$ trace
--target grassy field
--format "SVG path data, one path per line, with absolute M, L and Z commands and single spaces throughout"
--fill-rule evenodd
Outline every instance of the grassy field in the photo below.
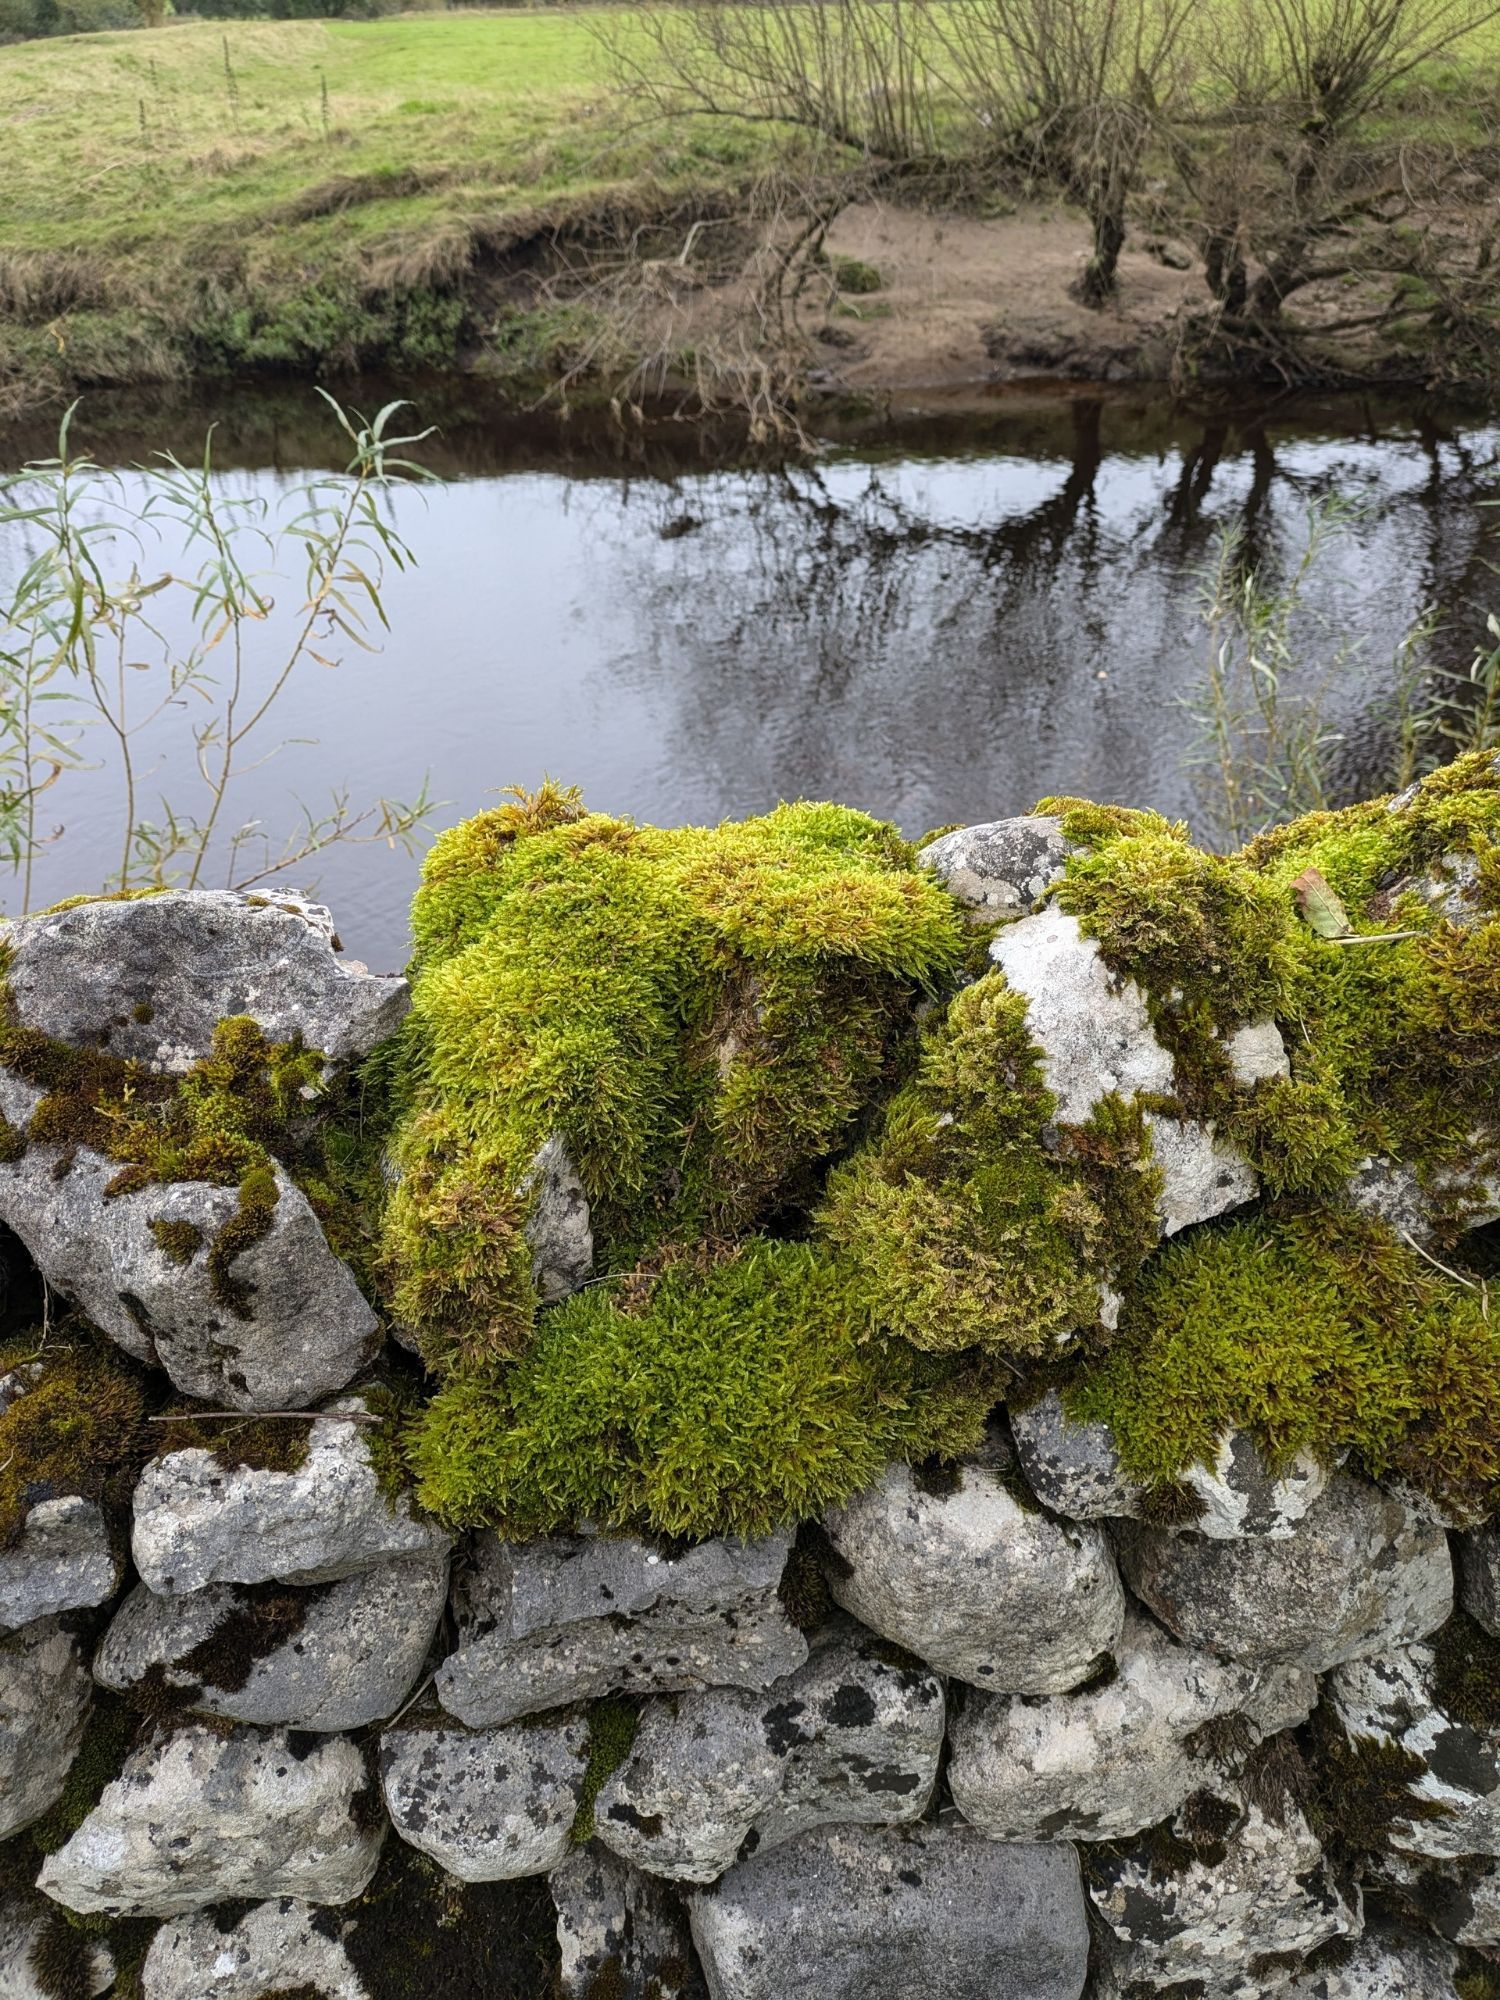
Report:
M 644 126 L 614 100 L 597 25 L 629 35 L 630 11 L 427 12 L 375 22 L 201 22 L 0 46 L 0 132 L 5 172 L 0 211 L 0 412 L 89 383 L 333 365 L 441 366 L 479 338 L 503 351 L 507 340 L 506 256 L 528 229 L 618 202 L 628 206 L 706 191 L 744 176 L 775 145 L 774 128 L 704 118 Z M 1418 80 L 1407 127 L 1419 135 L 1469 142 L 1466 80 L 1500 66 L 1500 21 Z

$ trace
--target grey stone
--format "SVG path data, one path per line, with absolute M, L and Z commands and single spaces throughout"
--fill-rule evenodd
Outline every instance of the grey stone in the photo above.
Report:
M 1413 1167 L 1386 1157 L 1365 1157 L 1346 1184 L 1342 1194 L 1349 1205 L 1388 1224 L 1394 1231 L 1425 1248 L 1437 1242 L 1436 1217 L 1441 1216 L 1446 1226 L 1470 1230 L 1500 1218 L 1500 1177 L 1470 1167 L 1448 1166 L 1426 1171 L 1420 1178 Z M 1478 1132 L 1470 1136 L 1477 1155 L 1491 1154 L 1493 1142 Z
M 1084 1124 L 1103 1098 L 1113 1093 L 1128 1098 L 1141 1093 L 1171 1095 L 1175 1087 L 1175 1063 L 1152 1029 L 1146 996 L 1134 981 L 1117 978 L 1106 965 L 1095 940 L 1085 936 L 1076 918 L 1054 907 L 1002 929 L 990 945 L 990 955 L 1014 989 L 1026 996 L 1031 1037 L 1041 1051 L 1045 1085 L 1056 1095 L 1058 1121 L 1068 1124 Z
M 178 1450 L 148 1464 L 135 1490 L 132 1553 L 142 1580 L 157 1594 L 196 1591 L 216 1582 L 329 1582 L 401 1556 L 441 1556 L 453 1539 L 432 1520 L 414 1514 L 408 1494 L 391 1502 L 381 1490 L 362 1425 L 333 1417 L 311 1423 L 306 1463 L 292 1472 L 223 1467 L 209 1449 Z M 331 1406 L 335 1412 L 365 1408 L 358 1398 L 345 1398 Z
M 1475 1528 L 1457 1538 L 1454 1545 L 1457 1559 L 1459 1597 L 1463 1607 L 1491 1637 L 1500 1638 L 1500 1522 Z
M 188 1724 L 137 1749 L 70 1840 L 44 1861 L 37 1887 L 77 1913 L 171 1917 L 228 1900 L 289 1895 L 320 1903 L 344 1903 L 361 1894 L 374 1875 L 385 1826 L 362 1806 L 370 1778 L 359 1747 L 347 1737 L 291 1739 L 286 1732 Z
M 140 1584 L 120 1607 L 94 1659 L 94 1678 L 112 1689 L 128 1691 L 156 1669 L 159 1685 L 179 1692 L 186 1706 L 234 1721 L 320 1732 L 351 1730 L 392 1715 L 411 1691 L 423 1667 L 446 1600 L 447 1559 L 440 1554 L 391 1560 L 329 1584 L 296 1586 L 212 1584 L 197 1592 L 159 1596 Z
M 1218 1132 L 1212 1122 L 1179 1119 L 1150 1110 L 1143 1120 L 1150 1138 L 1152 1163 L 1162 1174 L 1162 1187 L 1157 1202 L 1158 1227 L 1164 1238 L 1196 1223 L 1203 1222 L 1256 1198 L 1260 1180 L 1242 1153 Z
M 1500 1857 L 1442 1858 L 1439 1862 L 1389 1849 L 1369 1863 L 1367 1879 L 1375 1886 L 1397 1889 L 1407 1906 L 1419 1913 L 1436 1933 L 1456 1944 L 1490 1950 L 1500 1947 Z
M 32 1143 L 19 1160 L 0 1164 L 0 1218 L 20 1236 L 45 1278 L 135 1359 L 162 1367 L 183 1393 L 246 1410 L 304 1406 L 343 1387 L 381 1347 L 380 1324 L 346 1265 L 335 1257 L 306 1198 L 278 1166 L 278 1197 L 269 1233 L 234 1261 L 231 1275 L 247 1289 L 248 1317 L 241 1318 L 216 1298 L 205 1249 L 239 1206 L 239 1189 L 186 1181 L 107 1198 L 105 1190 L 119 1171 L 118 1164 L 81 1147 L 59 1179 L 60 1147 Z M 185 1268 L 168 1257 L 149 1226 L 160 1220 L 189 1222 L 199 1229 L 205 1246 Z M 8 1116 L 18 1107 L 14 1087 L 6 1092 Z
M 1500 1727 L 1481 1729 L 1443 1708 L 1433 1646 L 1416 1644 L 1342 1664 L 1325 1682 L 1325 1701 L 1349 1738 L 1395 1746 L 1416 1761 L 1405 1789 L 1415 1814 L 1394 1824 L 1388 1836 L 1389 1846 L 1404 1853 L 1446 1859 L 1477 1855 L 1500 1855 Z
M 1327 1963 L 1301 1972 L 1290 1985 L 1287 2000 L 1459 2000 L 1455 1980 L 1458 1958 L 1449 1945 L 1407 1929 L 1383 1927 L 1367 1931 L 1348 1951 L 1331 1955 Z
M 920 863 L 931 868 L 952 895 L 970 908 L 971 921 L 985 922 L 1018 917 L 1028 912 L 1062 877 L 1070 849 L 1063 837 L 1061 819 L 1042 815 L 1024 815 L 957 829 L 927 844 L 917 855 Z
M 715 1886 L 690 1895 L 692 1928 L 713 2000 L 1079 2000 L 1087 1973 L 1088 1933 L 1075 1853 L 1069 1845 L 1007 1846 L 985 1841 L 968 1829 L 918 1825 L 897 1829 L 833 1828 L 807 1834 L 773 1852 L 744 1859 Z
M 560 1135 L 552 1135 L 541 1148 L 517 1193 L 533 1201 L 523 1233 L 532 1254 L 532 1280 L 543 1303 L 552 1302 L 577 1289 L 591 1273 L 593 1257 L 591 1214 L 587 1194 Z
M 336 955 L 332 920 L 326 908 L 278 891 L 256 896 L 222 889 L 171 893 L 124 901 L 99 901 L 19 920 L 5 927 L 12 954 L 6 980 L 19 1022 L 77 1047 L 99 1046 L 160 1071 L 181 1072 L 209 1051 L 215 1026 L 225 1017 L 251 1015 L 273 1041 L 300 1039 L 335 1063 L 356 1061 L 394 1031 L 410 1006 L 407 983 L 399 976 L 375 976 Z
M 833 1556 L 827 1567 L 829 1589 L 839 1604 L 873 1629 L 909 1649 L 937 1671 L 997 1692 L 1045 1694 L 1064 1691 L 1087 1679 L 1120 1640 L 1125 1600 L 1108 1544 L 1098 1527 L 1061 1522 L 1018 1505 L 992 1464 L 972 1460 L 961 1467 L 954 1490 L 925 1491 L 908 1466 L 892 1465 L 876 1485 L 823 1517 Z
M 1247 1749 L 1266 1736 L 1306 1721 L 1317 1701 L 1316 1677 L 1297 1668 L 1249 1666 L 1178 1646 L 1149 1619 L 1132 1612 L 1116 1654 L 1116 1674 L 1100 1687 L 1046 1698 L 969 1694 L 952 1723 L 948 1778 L 955 1804 L 972 1825 L 991 1839 L 1028 1841 L 1064 1837 L 1096 1841 L 1128 1837 L 1169 1817 L 1213 1776 L 1190 1739 L 1210 1721 L 1240 1717 Z
M 1010 1409 L 1009 1420 L 1019 1463 L 1030 1487 L 1044 1506 L 1075 1519 L 1138 1518 L 1144 1487 L 1123 1471 L 1111 1428 L 1102 1421 L 1078 1422 L 1068 1417 L 1058 1391 L 1052 1389 L 1024 1409 Z M 1200 1510 L 1193 1529 L 1213 1539 L 1234 1540 L 1253 1535 L 1285 1540 L 1326 1489 L 1332 1470 L 1307 1453 L 1298 1454 L 1285 1469 L 1273 1477 L 1255 1443 L 1245 1433 L 1229 1430 L 1220 1439 L 1213 1463 L 1192 1465 L 1181 1476 L 1181 1483 L 1197 1498 Z
M 49 1931 L 55 1931 L 60 1919 L 57 1912 L 41 1897 L 0 1893 L 0 2000 L 57 2000 L 58 1988 L 54 1978 L 44 1977 L 37 1967 L 37 1948 Z M 79 1938 L 75 1944 L 75 1961 L 82 1984 L 68 1987 L 69 1996 L 103 1996 L 114 1986 L 116 1971 L 111 1953 L 103 1941 Z
M 1041 1055 L 1042 1078 L 1057 1100 L 1057 1120 L 1066 1125 L 1084 1124 L 1106 1096 L 1172 1096 L 1176 1087 L 1174 1058 L 1154 1033 L 1145 992 L 1131 979 L 1115 975 L 1074 917 L 1053 906 L 1001 929 L 990 945 L 990 955 L 1012 987 L 1026 998 L 1028 1030 Z M 1247 1159 L 1209 1124 L 1174 1118 L 1153 1110 L 1146 1117 L 1154 1161 L 1163 1176 L 1157 1209 L 1160 1232 L 1166 1236 L 1254 1198 L 1260 1185 Z
M 685 1907 L 671 1889 L 594 1843 L 573 1852 L 548 1878 L 556 1912 L 560 1962 L 559 1983 L 564 2000 L 589 2000 L 601 1991 L 610 1991 L 620 2000 L 702 2000 L 705 1990 L 693 1950 Z
M 81 1742 L 93 1688 L 79 1643 L 49 1617 L 0 1640 L 0 1840 L 5 1840 L 49 1810 L 62 1793 L 70 1767 Z
M 1243 1087 L 1252 1087 L 1257 1082 L 1289 1077 L 1290 1063 L 1281 1034 L 1274 1021 L 1267 1019 L 1243 1025 L 1224 1039 L 1224 1051 L 1236 1082 Z
M 1120 1522 L 1114 1531 L 1124 1574 L 1130 1587 L 1182 1642 L 1232 1657 L 1323 1672 L 1338 1663 L 1417 1639 L 1441 1624 L 1451 1610 L 1453 1582 L 1447 1543 L 1441 1530 L 1419 1521 L 1393 1496 L 1341 1472 L 1290 1535 L 1279 1540 L 1266 1536 L 1227 1543 L 1196 1533 Z
M 108 1529 L 98 1504 L 79 1495 L 63 1495 L 38 1502 L 28 1510 L 20 1537 L 8 1547 L 0 1548 L 0 1632 L 21 1628 L 53 1614 L 100 1605 L 113 1595 L 121 1578 L 121 1566 L 112 1548 Z
M 806 1641 L 787 1616 L 777 1593 L 790 1542 L 784 1534 L 753 1543 L 714 1539 L 677 1556 L 631 1536 L 556 1535 L 517 1545 L 481 1533 L 456 1577 L 454 1595 L 459 1644 L 437 1673 L 438 1698 L 446 1709 L 473 1726 L 487 1725 L 612 1691 L 678 1691 L 711 1686 L 764 1687 L 806 1659 Z
M 315 1988 L 322 2000 L 373 2000 L 340 1941 L 318 1924 L 314 1905 L 289 1896 L 258 1904 L 231 1924 L 214 1912 L 179 1916 L 162 1925 L 153 1939 L 141 1969 L 141 2000 L 266 2000 L 308 1987 Z
M 712 1881 L 744 1851 L 765 1852 L 824 1823 L 896 1825 L 921 1817 L 936 1783 L 944 1732 L 944 1693 L 936 1675 L 889 1656 L 889 1650 L 850 1621 L 838 1620 L 817 1634 L 808 1662 L 761 1694 L 725 1689 L 662 1699 L 647 1705 L 630 1757 L 600 1790 L 594 1807 L 597 1838 L 628 1860 L 660 1876 L 696 1883 Z
M 449 1873 L 470 1884 L 550 1873 L 565 1859 L 581 1800 L 589 1746 L 588 1722 L 578 1715 L 472 1730 L 456 1722 L 425 1716 L 385 1731 L 380 1744 L 381 1782 L 392 1823 L 399 1836 L 435 1859 Z
M 1357 1891 L 1346 1890 L 1324 1860 L 1320 1844 L 1300 1812 L 1288 1802 L 1277 1819 L 1234 1798 L 1214 1801 L 1226 1820 L 1224 1835 L 1179 1867 L 1161 1868 L 1150 1841 L 1123 1852 L 1106 1847 L 1086 1849 L 1085 1883 L 1105 1931 L 1097 1992 L 1108 1998 L 1148 1988 L 1173 1988 L 1191 1982 L 1204 2000 L 1254 2000 L 1287 1986 L 1297 1960 L 1331 1939 L 1359 1934 L 1363 1920 Z M 1187 1830 L 1180 1814 L 1173 1826 L 1179 1837 Z

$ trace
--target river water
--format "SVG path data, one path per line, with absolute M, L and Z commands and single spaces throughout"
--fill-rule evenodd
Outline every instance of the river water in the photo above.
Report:
M 504 416 L 472 383 L 411 387 L 419 421 L 440 427 L 421 452 L 443 482 L 393 495 L 390 509 L 416 560 L 384 593 L 391 628 L 377 653 L 305 669 L 283 697 L 272 734 L 287 746 L 240 783 L 233 814 L 279 827 L 338 783 L 355 798 L 410 795 L 427 776 L 442 825 L 546 774 L 581 786 L 592 806 L 669 823 L 741 815 L 795 796 L 834 797 L 896 821 L 907 831 L 1021 811 L 1050 791 L 1149 805 L 1208 825 L 1194 705 L 1209 657 L 1200 579 L 1226 529 L 1240 529 L 1246 559 L 1273 575 L 1297 559 L 1312 505 L 1335 495 L 1357 510 L 1313 572 L 1303 633 L 1313 672 L 1327 670 L 1334 764 L 1350 790 L 1382 770 L 1383 704 L 1392 649 L 1425 605 L 1443 607 L 1440 656 L 1462 670 L 1500 601 L 1490 500 L 1500 496 L 1500 425 L 1480 412 L 1352 398 L 1206 411 L 1174 404 L 1161 391 L 1016 391 L 836 426 L 813 463 L 782 469 L 738 463 L 713 439 L 683 426 L 625 444 L 600 425 L 556 426 Z M 284 505 L 309 470 L 341 463 L 336 430 L 310 390 L 226 392 L 215 402 L 90 399 L 76 419 L 74 443 L 123 468 L 164 446 L 196 456 L 211 422 L 221 491 Z M 330 851 L 312 873 L 350 949 L 378 966 L 400 964 L 417 860 L 380 846 Z M 47 826 L 61 830 L 38 869 L 35 903 L 97 886 L 114 864 L 120 800 L 112 778 L 101 771 L 65 778 L 46 795 Z M 171 707 L 150 739 L 148 789 L 177 798 L 192 788 L 191 710 Z M 0 469 L 49 451 L 45 428 L 0 433 Z M 289 574 L 261 640 L 269 665 L 299 599 Z M 0 588 L 18 572 L 30 544 L 17 529 L 0 538 Z M 179 560 L 168 539 L 142 557 L 143 572 Z

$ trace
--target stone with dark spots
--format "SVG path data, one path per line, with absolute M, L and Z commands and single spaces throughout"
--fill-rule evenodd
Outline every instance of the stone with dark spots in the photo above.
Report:
M 121 1581 L 122 1567 L 99 1504 L 77 1493 L 36 1499 L 28 1508 L 19 1537 L 0 1549 L 0 1634 L 21 1629 L 58 1614 L 98 1606 L 113 1596 Z
M 932 869 L 951 894 L 966 907 L 973 923 L 988 923 L 1023 916 L 1061 880 L 1070 850 L 1058 818 L 1042 815 L 1023 815 L 957 829 L 928 843 L 918 854 L 919 863 Z
M 1399 1820 L 1389 1834 L 1389 1846 L 1402 1853 L 1442 1860 L 1500 1854 L 1500 1715 L 1490 1727 L 1475 1727 L 1475 1719 L 1455 1716 L 1446 1708 L 1441 1656 L 1444 1634 L 1434 1640 L 1340 1666 L 1325 1683 L 1325 1700 L 1347 1736 L 1396 1747 L 1414 1761 L 1406 1788 L 1415 1808 L 1413 1818 Z
M 44 1618 L 0 1640 L 0 1841 L 7 1840 L 49 1810 L 62 1794 L 73 1761 L 82 1741 L 93 1691 L 81 1643 L 54 1618 Z
M 1287 2000 L 1459 2000 L 1459 1956 L 1448 1943 L 1406 1928 L 1382 1924 L 1369 1930 L 1348 1949 L 1329 1954 L 1296 1976 L 1287 1989 Z
M 3 929 L 10 953 L 5 982 L 19 1022 L 78 1048 L 98 1047 L 107 1035 L 110 1052 L 158 1071 L 180 1073 L 209 1052 L 217 1023 L 229 1016 L 251 1016 L 273 1042 L 298 1039 L 336 1064 L 356 1062 L 397 1029 L 411 1002 L 404 977 L 375 975 L 337 953 L 332 919 L 326 908 L 279 890 L 261 895 L 225 890 L 173 891 L 131 900 L 103 900 L 9 922 Z
M 1020 1505 L 1006 1486 L 1003 1469 L 988 1455 L 964 1463 L 955 1490 L 947 1494 L 924 1491 L 907 1466 L 892 1465 L 876 1485 L 825 1515 L 823 1525 L 835 1560 L 825 1564 L 830 1593 L 848 1612 L 943 1673 L 994 1691 L 1041 1694 L 1063 1691 L 1085 1681 L 1120 1638 L 1125 1600 L 1108 1543 L 1099 1527 L 1066 1523 Z
M 1228 1661 L 1176 1643 L 1155 1622 L 1132 1610 L 1116 1652 L 1116 1672 L 1099 1685 L 1045 1698 L 970 1694 L 951 1724 L 948 1781 L 959 1810 L 985 1835 L 1004 1840 L 1044 1839 L 1063 1834 L 1104 1841 L 1132 1835 L 1169 1817 L 1211 1774 L 1201 1747 L 1214 1723 L 1233 1718 L 1244 1748 L 1307 1719 L 1317 1700 L 1317 1679 L 1303 1669 Z
M 595 1822 L 600 1840 L 628 1860 L 658 1875 L 691 1882 L 710 1882 L 743 1853 L 767 1850 L 825 1822 L 897 1824 L 919 1817 L 933 1792 L 943 1738 L 944 1703 L 936 1676 L 914 1672 L 850 1620 L 834 1620 L 818 1631 L 807 1663 L 760 1697 L 740 1690 L 715 1690 L 647 1704 L 631 1754 L 600 1791 Z
M 299 1899 L 284 1897 L 253 1904 L 247 1911 L 208 1911 L 169 1920 L 154 1935 L 141 1970 L 140 2000 L 280 2000 L 280 1996 L 314 1991 L 321 2000 L 372 2000 L 339 1935 L 330 1935 L 317 1907 Z
M 736 1864 L 715 1887 L 690 1894 L 691 1926 L 714 2000 L 1080 2000 L 1088 1970 L 1088 1931 L 1075 1854 L 1068 1845 L 1007 1845 L 986 1841 L 968 1829 L 923 1824 L 896 1828 L 825 1826 Z
M 476 1729 L 430 1714 L 385 1730 L 379 1747 L 381 1786 L 395 1831 L 462 1881 L 475 1883 L 547 1874 L 564 1861 L 582 1798 L 588 1755 L 588 1725 L 580 1714 Z
M 1463 1607 L 1491 1637 L 1500 1638 L 1500 1523 L 1490 1523 L 1475 1528 L 1455 1538 L 1460 1600 Z
M 1346 1890 L 1325 1860 L 1319 1840 L 1290 1799 L 1271 1815 L 1235 1796 L 1189 1800 L 1165 1829 L 1152 1831 L 1131 1847 L 1085 1848 L 1085 1883 L 1101 1928 L 1096 1992 L 1109 2000 L 1153 1990 L 1195 1992 L 1204 2000 L 1261 2000 L 1285 1987 L 1305 1955 L 1333 1940 L 1358 1935 L 1362 1922 L 1358 1891 Z
M 724 1537 L 677 1553 L 632 1536 L 554 1535 L 515 1545 L 486 1532 L 476 1537 L 454 1581 L 458 1644 L 436 1676 L 441 1705 L 464 1721 L 479 1727 L 614 1692 L 684 1691 L 716 1686 L 763 1689 L 806 1659 L 806 1642 L 787 1614 L 778 1592 L 790 1544 L 785 1534 L 750 1543 Z
M 1133 1592 L 1185 1643 L 1241 1660 L 1297 1666 L 1316 1672 L 1420 1638 L 1443 1622 L 1452 1606 L 1453 1576 L 1443 1530 L 1416 1517 L 1397 1497 L 1341 1472 L 1287 1537 L 1216 1541 L 1189 1530 L 1159 1529 L 1122 1521 L 1113 1529 L 1124 1575 Z
M 153 1675 L 160 1690 L 179 1693 L 185 1706 L 238 1721 L 321 1732 L 354 1729 L 392 1715 L 412 1689 L 422 1669 L 446 1601 L 447 1559 L 442 1552 L 393 1560 L 323 1586 L 213 1584 L 200 1591 L 161 1597 L 139 1585 L 119 1610 L 94 1659 L 95 1678 L 123 1692 Z
M 559 1982 L 565 2000 L 678 2000 L 706 2000 L 706 1991 L 692 1944 L 685 1907 L 676 1891 L 594 1843 L 571 1854 L 547 1879 L 557 1912 L 557 1935 L 560 1954 Z

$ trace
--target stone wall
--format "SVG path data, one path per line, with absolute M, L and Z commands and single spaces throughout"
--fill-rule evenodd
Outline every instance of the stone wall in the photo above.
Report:
M 543 2000 L 1077 2000 L 1081 1994 L 1481 2000 L 1500 1989 L 1500 1533 L 1469 1485 L 1462 1505 L 1352 1451 L 1286 1453 L 1234 1426 L 1167 1486 L 1131 1468 L 1107 1422 L 1079 1417 L 1055 1374 L 1023 1368 L 965 1457 L 894 1463 L 861 1490 L 768 1536 L 687 1541 L 573 1525 L 520 1541 L 425 1514 L 393 1444 L 425 1381 L 325 1180 L 305 1171 L 307 1128 L 403 1019 L 407 987 L 341 957 L 327 912 L 292 898 L 205 893 L 86 903 L 9 928 L 0 1215 L 7 1233 L 0 1427 L 0 2000 L 308 2000 Z M 1262 1193 L 1254 1163 L 1225 1130 L 1172 1109 L 1173 1056 L 1142 993 L 1053 899 L 1070 847 L 1057 814 L 948 834 L 924 858 L 965 914 L 998 925 L 989 952 L 1026 1008 L 1061 1122 L 1120 1092 L 1147 1107 L 1161 1238 L 1243 1213 Z M 1488 1313 L 1484 1228 L 1500 1205 L 1478 1166 L 1441 1175 L 1370 1155 L 1334 1203 L 1381 1221 Z M 590 1195 L 560 1147 L 533 1180 L 528 1240 L 543 1301 L 587 1279 Z M 1289 1076 L 1288 1021 L 1262 1017 L 1225 1039 L 1239 1087 Z M 222 1024 L 250 1019 L 277 1047 L 317 1051 L 313 1069 L 241 1064 L 228 1097 L 205 1064 L 230 1062 Z M 1449 928 L 1489 920 L 1472 869 L 1437 855 L 1425 896 Z M 111 1136 L 127 1114 L 201 1167 L 197 1178 Z M 95 1076 L 58 1063 L 57 1047 L 129 1064 Z M 1102 1274 L 1101 1325 L 1119 1318 Z

